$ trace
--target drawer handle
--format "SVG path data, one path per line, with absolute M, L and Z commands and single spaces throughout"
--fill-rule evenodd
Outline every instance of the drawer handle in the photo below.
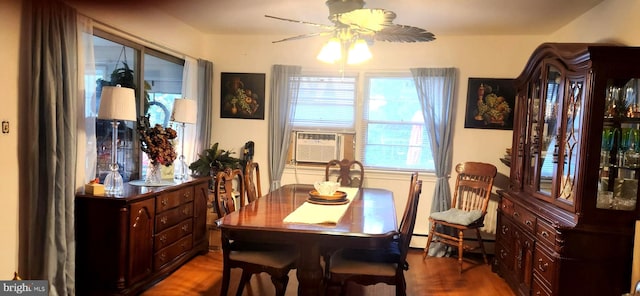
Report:
M 162 261 L 166 261 L 166 258 L 167 256 L 165 252 L 162 252 L 159 257 L 160 257 L 161 262 Z
M 160 238 L 161 243 L 163 244 L 165 243 L 167 239 L 166 235 L 163 234 Z
M 167 198 L 163 198 L 161 201 L 161 205 L 166 206 L 168 204 L 168 200 Z
M 547 238 L 549 237 L 549 233 L 545 231 L 542 231 L 541 234 L 541 236 Z
M 520 214 L 518 212 L 514 211 L 513 216 L 516 217 L 520 217 Z
M 538 265 L 539 270 L 543 272 L 546 272 L 547 266 L 548 268 L 548 263 L 542 261 L 544 260 L 540 259 L 538 261 L 539 264 Z
M 506 251 L 502 249 L 501 251 L 500 249 L 500 255 L 501 259 L 505 259 L 507 254 L 506 255 Z
M 181 247 L 183 250 L 186 249 L 187 245 L 186 241 L 185 243 L 184 241 L 182 244 L 181 242 Z
M 185 198 L 189 198 L 190 194 L 187 192 L 188 193 L 184 193 L 183 196 Z
M 183 215 L 188 215 L 189 213 L 189 209 L 188 208 L 184 208 L 182 211 Z
M 505 225 L 503 225 L 502 228 L 502 234 L 506 235 L 509 230 L 509 227 Z
M 166 224 L 168 219 L 167 216 L 162 216 L 161 221 L 162 224 Z
M 525 223 L 527 226 L 532 226 L 532 224 L 533 224 L 531 220 L 526 220 Z
M 187 232 L 188 230 L 188 225 L 186 224 L 185 223 L 182 227 L 183 232 Z

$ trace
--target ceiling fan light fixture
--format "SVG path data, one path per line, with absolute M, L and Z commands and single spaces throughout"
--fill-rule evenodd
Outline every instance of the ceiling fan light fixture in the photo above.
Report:
M 341 43 L 339 39 L 334 37 L 329 40 L 322 48 L 320 52 L 317 56 L 317 59 L 323 62 L 332 64 L 338 61 L 342 58 L 342 54 Z
M 358 64 L 368 60 L 372 58 L 372 55 L 369 49 L 366 41 L 362 39 L 358 39 L 357 41 L 350 46 L 348 53 L 347 64 Z

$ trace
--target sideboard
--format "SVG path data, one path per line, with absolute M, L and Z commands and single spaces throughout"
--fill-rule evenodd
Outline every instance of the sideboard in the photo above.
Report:
M 125 185 L 124 194 L 116 196 L 103 196 L 87 194 L 77 194 L 75 201 L 76 261 L 76 289 L 78 295 L 136 295 L 167 276 L 193 257 L 208 252 L 208 235 L 206 227 L 206 219 L 209 178 L 198 178 L 174 185 L 162 187 L 153 187 Z

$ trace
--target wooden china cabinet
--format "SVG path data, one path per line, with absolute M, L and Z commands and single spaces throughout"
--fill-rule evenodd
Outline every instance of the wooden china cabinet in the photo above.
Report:
M 76 289 L 78 295 L 137 295 L 142 291 L 168 275 L 197 254 L 205 254 L 208 250 L 208 233 L 206 227 L 206 216 L 209 178 L 198 178 L 177 185 L 161 187 L 141 187 L 125 184 L 124 194 L 120 196 L 99 196 L 87 194 L 78 194 L 75 201 L 76 237 Z
M 640 171 L 640 99 L 640 48 L 595 44 L 578 44 L 544 43 L 535 50 L 516 82 L 517 91 L 509 189 L 500 192 L 495 259 L 493 269 L 504 278 L 518 295 L 620 295 L 629 291 L 630 284 L 635 220 L 639 218 L 639 208 L 636 204 Z

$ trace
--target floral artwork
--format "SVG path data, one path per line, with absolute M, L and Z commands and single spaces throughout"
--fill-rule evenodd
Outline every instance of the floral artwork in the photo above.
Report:
M 152 165 L 161 164 L 159 165 L 170 166 L 176 158 L 177 155 L 172 142 L 177 137 L 177 133 L 174 129 L 157 124 L 151 128 L 148 116 L 141 116 L 137 123 L 137 130 L 141 144 L 141 150 L 147 154 L 148 158 Z
M 264 119 L 264 112 L 265 108 L 264 104 L 265 74 L 241 73 L 222 73 L 221 78 L 221 118 L 228 118 Z
M 465 128 L 507 129 L 513 129 L 513 110 L 515 102 L 515 94 L 514 79 L 470 78 L 469 78 L 467 100 L 467 105 L 465 117 Z

